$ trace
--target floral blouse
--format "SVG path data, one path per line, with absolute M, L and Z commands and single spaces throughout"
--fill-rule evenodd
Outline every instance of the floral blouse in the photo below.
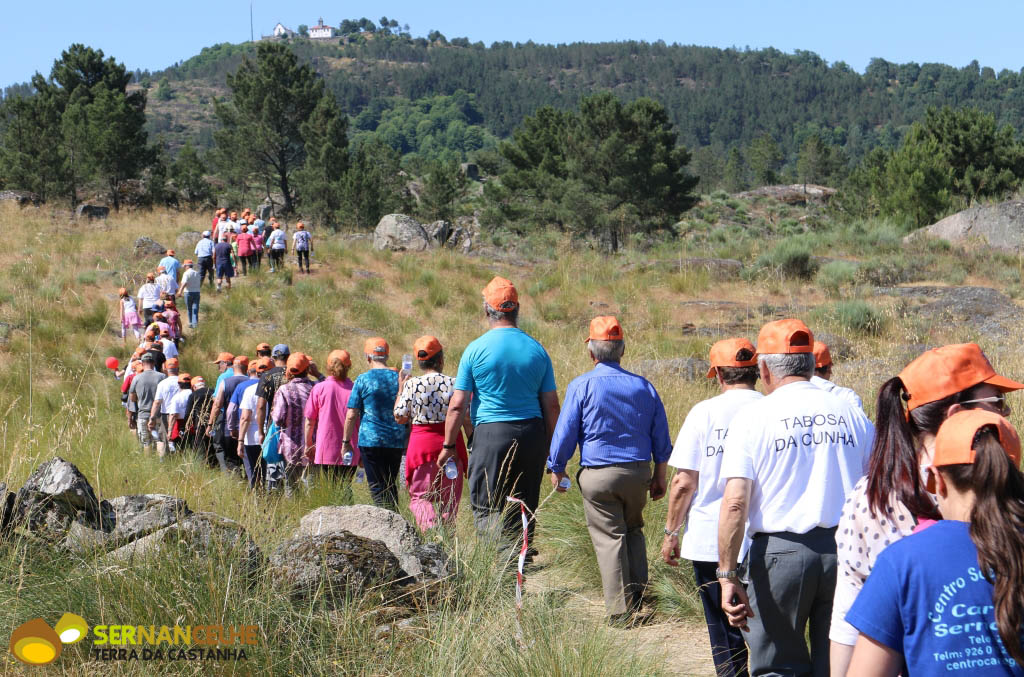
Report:
M 412 425 L 422 425 L 440 423 L 445 421 L 450 400 L 454 392 L 454 378 L 438 373 L 430 373 L 421 376 L 409 378 L 406 382 L 394 408 L 394 416 L 399 417 L 409 417 Z

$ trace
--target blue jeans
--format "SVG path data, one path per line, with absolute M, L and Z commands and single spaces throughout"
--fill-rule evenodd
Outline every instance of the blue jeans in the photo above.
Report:
M 199 316 L 200 292 L 185 292 L 185 297 L 190 327 L 198 324 Z

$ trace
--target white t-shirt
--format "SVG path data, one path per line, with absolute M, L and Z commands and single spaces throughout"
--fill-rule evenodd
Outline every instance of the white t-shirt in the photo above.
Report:
M 182 277 L 181 285 L 185 290 L 187 292 L 192 293 L 201 291 L 202 278 L 198 271 L 193 268 L 187 268 Z
M 157 276 L 155 281 L 160 290 L 172 296 L 178 291 L 178 283 L 172 276 L 167 273 L 160 274 L 162 275 Z
M 729 433 L 730 423 L 737 412 L 748 404 L 763 398 L 762 394 L 754 390 L 736 389 L 726 391 L 715 397 L 698 403 L 689 412 L 679 432 L 668 464 L 674 468 L 699 471 L 698 487 L 690 506 L 680 550 L 682 556 L 692 561 L 718 562 L 718 527 L 723 488 L 719 482 L 725 442 Z M 740 560 L 746 552 L 750 540 L 744 539 Z
M 855 391 L 849 388 L 839 386 L 832 382 L 816 375 L 813 375 L 810 380 L 811 383 L 820 388 L 833 394 L 863 410 L 863 405 L 860 397 Z
M 749 515 L 749 534 L 781 532 L 806 533 L 817 527 L 831 528 L 838 525 L 846 495 L 866 472 L 874 434 L 873 425 L 861 410 L 804 380 L 782 386 L 769 395 L 744 407 L 737 415 L 742 417 L 743 425 L 733 429 L 725 444 L 720 485 L 732 478 L 745 478 L 753 481 Z
M 165 409 L 167 414 L 172 414 L 179 419 L 183 419 L 187 412 L 188 401 L 192 393 L 192 389 L 179 389 L 179 391 L 173 396 L 168 404 L 166 404 Z
M 257 405 L 257 393 L 258 383 L 247 387 L 243 393 L 240 406 L 240 412 L 246 410 L 255 412 Z M 259 427 L 254 412 L 244 437 L 243 445 L 253 446 L 259 444 L 257 434 Z
M 156 304 L 160 297 L 160 289 L 155 283 L 147 282 L 141 286 L 136 296 L 140 299 L 141 305 L 143 309 L 151 308 Z
M 284 249 L 286 245 L 286 236 L 283 229 L 278 229 L 273 231 L 270 235 L 265 244 L 272 249 Z
M 161 338 L 162 350 L 163 353 L 167 359 L 176 358 L 180 355 L 173 341 Z
M 158 384 L 156 392 L 155 399 L 161 401 L 160 413 L 164 414 L 171 413 L 167 408 L 171 400 L 180 390 L 178 383 L 178 375 L 167 376 L 167 377 Z

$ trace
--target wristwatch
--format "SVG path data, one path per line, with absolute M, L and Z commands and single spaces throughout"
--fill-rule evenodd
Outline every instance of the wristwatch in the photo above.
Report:
M 682 525 L 671 531 L 666 527 L 664 530 L 664 534 L 667 536 L 673 536 L 678 537 L 681 529 Z
M 456 444 L 443 444 L 442 447 L 445 450 L 451 450 L 456 448 Z
M 729 579 L 738 578 L 739 573 L 739 569 L 735 568 L 727 571 L 724 571 L 716 568 L 715 574 L 716 578 L 721 579 Z

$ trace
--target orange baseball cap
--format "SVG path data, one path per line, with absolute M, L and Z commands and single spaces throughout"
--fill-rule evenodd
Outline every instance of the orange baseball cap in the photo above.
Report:
M 1001 445 L 1016 467 L 1020 466 L 1021 452 L 1021 443 L 1018 433 L 1006 418 L 993 412 L 981 409 L 959 411 L 942 423 L 937 433 L 932 462 L 933 467 L 975 463 L 974 440 L 979 430 L 989 426 L 994 427 Z M 934 477 L 930 475 L 926 486 L 930 492 L 935 493 Z
M 485 302 L 497 311 L 508 312 L 515 310 L 519 306 L 517 290 L 512 282 L 504 278 L 495 276 L 482 291 Z
M 272 359 L 264 356 L 258 359 L 256 363 L 258 373 L 262 373 L 269 370 L 269 369 L 273 368 L 274 364 Z
M 166 251 L 166 255 L 170 256 L 174 256 L 175 254 L 175 250 L 171 249 L 169 249 Z
M 192 259 L 186 259 L 182 262 L 184 266 L 190 266 L 194 264 L 194 263 Z
M 270 351 L 271 347 L 269 343 L 261 342 L 256 347 L 256 352 L 265 351 Z
M 305 228 L 304 224 L 301 222 L 300 221 L 297 225 L 297 229 L 302 230 Z
M 813 335 L 810 329 L 801 321 L 797 319 L 784 319 L 771 322 L 763 326 L 758 335 L 757 352 L 762 355 L 775 354 L 790 354 L 811 353 L 813 349 Z
M 211 364 L 217 364 L 221 362 L 233 362 L 234 358 L 235 360 L 234 355 L 228 352 L 220 352 L 217 357 Z
M 417 339 L 414 344 L 414 357 L 419 360 L 427 360 L 435 356 L 444 349 L 436 337 L 428 335 L 424 335 Z
M 756 349 L 750 341 L 744 338 L 731 338 L 718 341 L 710 348 L 710 368 L 707 374 L 707 378 L 714 378 L 718 367 L 745 367 L 757 365 Z M 747 360 L 738 360 L 738 355 L 741 350 L 751 351 L 752 357 Z
M 147 273 L 146 276 L 146 280 L 151 282 L 155 280 L 155 276 L 154 273 Z
M 328 355 L 327 362 L 329 364 L 336 359 L 340 361 L 344 365 L 350 367 L 352 363 L 350 354 L 345 350 L 334 350 Z
M 183 372 L 178 375 L 178 384 L 186 383 L 191 384 L 191 375 Z
M 624 340 L 623 331 L 619 322 L 614 316 L 597 316 L 590 323 L 589 334 L 585 342 L 592 340 L 601 341 L 619 341 Z
M 179 360 L 176 358 L 170 358 L 165 361 L 165 366 L 168 368 L 175 368 L 179 366 Z
M 375 337 L 366 340 L 364 343 L 364 353 L 368 355 L 386 356 L 389 355 L 389 345 L 385 339 L 379 337 Z
M 249 362 L 249 357 L 242 355 L 237 356 L 232 360 L 233 365 L 240 365 L 247 370 Z
M 991 385 L 1003 392 L 1007 392 L 1024 389 L 1024 383 L 1020 383 L 998 375 L 978 345 L 973 343 L 947 345 L 927 351 L 908 364 L 899 375 L 906 391 L 908 411 L 928 403 L 940 400 L 983 383 Z
M 828 345 L 820 341 L 815 340 L 813 346 L 813 353 L 815 357 L 815 368 L 820 369 L 829 366 L 833 364 Z
M 118 290 L 118 294 L 119 296 L 123 296 L 127 294 L 127 289 L 124 287 L 120 287 Z
M 287 372 L 291 375 L 297 375 L 305 372 L 309 369 L 310 362 L 307 356 L 302 353 L 295 353 L 290 355 L 287 362 Z

